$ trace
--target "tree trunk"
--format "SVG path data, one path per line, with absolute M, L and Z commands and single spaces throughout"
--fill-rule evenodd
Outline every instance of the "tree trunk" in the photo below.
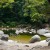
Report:
M 37 35 L 37 28 L 35 28 L 36 32 Z

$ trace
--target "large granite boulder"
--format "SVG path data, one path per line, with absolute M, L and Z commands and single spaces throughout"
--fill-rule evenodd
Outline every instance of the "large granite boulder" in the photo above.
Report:
M 8 41 L 9 35 L 5 34 L 3 36 L 2 34 L 1 40 L 6 41 Z
M 39 35 L 34 35 L 30 40 L 29 42 L 32 43 L 42 40 L 41 39 Z

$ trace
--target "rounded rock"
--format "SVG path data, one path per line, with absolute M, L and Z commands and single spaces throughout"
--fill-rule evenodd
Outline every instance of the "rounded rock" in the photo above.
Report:
M 35 35 L 30 39 L 30 43 L 33 43 L 41 40 L 40 36 L 39 35 Z
M 8 41 L 9 35 L 5 34 L 1 37 L 1 40 L 6 41 Z

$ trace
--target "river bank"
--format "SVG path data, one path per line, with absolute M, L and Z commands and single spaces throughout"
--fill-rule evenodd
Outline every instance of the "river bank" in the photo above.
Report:
M 18 43 L 15 45 L 9 45 L 11 46 L 7 45 L 0 45 L 0 50 L 50 50 L 50 46 L 43 46 L 37 45 L 38 43 L 38 41 L 35 45 L 34 43 L 32 44 L 24 44 Z M 40 43 L 39 42 L 39 44 L 40 44 Z M 46 45 L 46 44 L 45 43 L 45 45 Z

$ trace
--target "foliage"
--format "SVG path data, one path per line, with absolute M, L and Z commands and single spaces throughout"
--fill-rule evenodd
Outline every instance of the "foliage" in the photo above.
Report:
M 11 35 L 15 35 L 15 30 L 3 30 L 5 34 Z
M 50 6 L 47 0 L 10 0 L 12 1 L 8 0 L 4 0 L 0 1 L 0 23 L 2 24 L 0 26 L 4 25 L 2 26 L 8 26 L 6 25 L 12 26 L 12 27 L 17 25 L 18 24 L 29 24 L 33 25 L 34 23 L 34 26 L 39 25 L 37 26 L 41 25 L 40 26 L 45 23 L 49 23 L 49 20 L 47 19 L 50 19 Z

